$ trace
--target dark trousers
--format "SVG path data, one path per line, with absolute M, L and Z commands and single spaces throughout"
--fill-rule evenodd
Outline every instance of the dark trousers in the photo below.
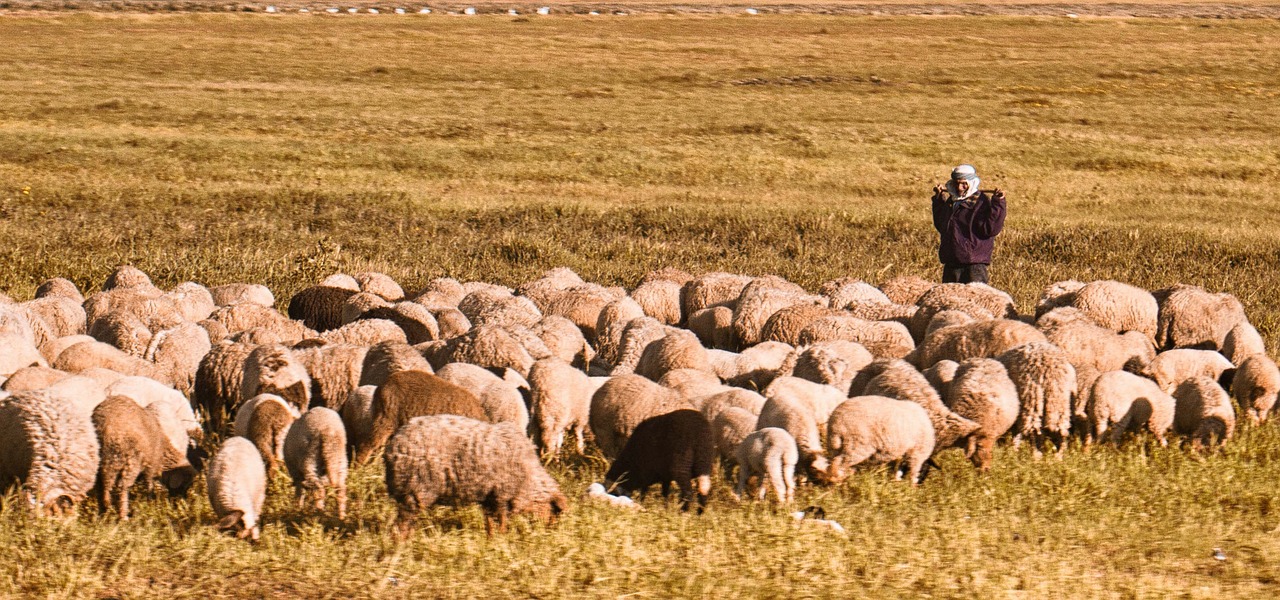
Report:
M 989 283 L 988 268 L 989 264 L 977 264 L 951 265 L 944 265 L 943 270 L 942 283 L 970 283 L 975 282 L 984 283 Z

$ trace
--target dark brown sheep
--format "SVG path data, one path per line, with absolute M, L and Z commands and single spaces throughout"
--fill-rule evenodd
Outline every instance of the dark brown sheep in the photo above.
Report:
M 129 513 L 129 490 L 141 475 L 147 481 L 159 479 L 172 495 L 184 495 L 194 481 L 196 472 L 182 452 L 172 446 L 155 416 L 127 397 L 113 396 L 97 406 L 92 413 L 92 420 L 100 442 L 99 476 L 97 486 L 100 497 L 100 508 L 104 513 L 114 502 L 121 520 L 127 520 Z
M 289 318 L 302 321 L 305 326 L 319 332 L 337 329 L 343 325 L 342 312 L 344 304 L 356 291 L 342 288 L 320 285 L 304 288 L 290 299 L 288 313 Z
M 616 488 L 623 496 L 635 491 L 643 495 L 651 485 L 660 484 L 664 497 L 669 494 L 671 481 L 675 481 L 681 492 L 683 510 L 689 510 L 696 494 L 701 514 L 710 493 L 712 466 L 716 456 L 710 424 L 702 414 L 695 410 L 684 409 L 646 419 L 637 426 L 606 475 L 606 488 Z
M 394 432 L 414 417 L 447 414 L 459 415 L 486 422 L 488 418 L 479 399 L 466 389 L 448 382 L 432 374 L 421 371 L 410 370 L 393 373 L 383 385 L 379 386 L 374 395 L 369 436 L 358 443 L 354 455 L 355 463 L 364 463 L 377 450 L 382 448 Z

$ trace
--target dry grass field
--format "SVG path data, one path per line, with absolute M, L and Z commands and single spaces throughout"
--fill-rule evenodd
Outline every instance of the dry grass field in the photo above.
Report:
M 45 277 L 64 276 L 92 290 L 117 263 L 135 263 L 165 287 L 182 281 L 266 283 L 281 299 L 335 271 L 382 270 L 410 288 L 439 275 L 514 284 L 564 264 L 591 280 L 628 286 L 657 266 L 779 274 L 809 287 L 845 274 L 876 282 L 907 272 L 936 277 L 935 237 L 927 217 L 928 191 L 956 163 L 969 162 L 1011 198 L 1008 227 L 998 244 L 992 280 L 1029 310 L 1042 286 L 1057 280 L 1115 278 L 1154 288 L 1181 281 L 1235 293 L 1276 354 L 1280 331 L 1280 111 L 1280 21 L 1246 20 L 760 16 L 506 17 L 43 13 L 0 15 L 0 266 L 0 289 L 25 300 Z M 673 505 L 627 514 L 581 503 L 554 529 L 529 526 L 486 540 L 478 510 L 436 509 L 408 544 L 386 535 L 393 512 L 377 467 L 354 473 L 354 509 L 346 522 L 297 512 L 284 476 L 274 486 L 261 545 L 253 546 L 216 534 L 202 485 L 184 502 L 142 496 L 130 523 L 99 516 L 91 502 L 74 522 L 35 522 L 10 500 L 0 511 L 0 595 L 31 597 L 901 597 L 1275 597 L 1280 584 L 1280 431 L 1275 424 L 1245 430 L 1220 453 L 1205 458 L 1144 442 L 1038 462 L 1027 450 L 1000 449 L 993 472 L 981 477 L 954 452 L 919 490 L 894 482 L 882 471 L 863 472 L 838 488 L 801 490 L 800 503 L 821 505 L 850 531 L 847 539 L 796 527 L 768 505 L 735 506 L 721 486 L 706 516 L 683 516 Z M 567 458 L 553 469 L 573 497 L 604 472 L 598 458 Z

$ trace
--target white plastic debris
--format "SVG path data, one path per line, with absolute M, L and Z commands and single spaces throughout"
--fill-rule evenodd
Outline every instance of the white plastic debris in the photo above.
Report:
M 355 14 L 358 12 L 358 8 L 353 7 L 349 8 L 348 8 L 347 12 L 351 14 Z
M 798 511 L 789 514 L 793 519 L 799 523 L 827 529 L 841 536 L 847 536 L 846 530 L 836 521 L 823 518 L 806 518 L 808 512 L 804 511 Z
M 331 7 L 331 8 L 326 9 L 326 13 L 327 12 L 333 15 L 341 11 L 337 8 L 335 8 Z
M 1227 555 L 1222 549 L 1218 548 L 1213 548 L 1213 558 L 1218 561 L 1222 562 L 1227 560 Z
M 401 8 L 397 8 L 393 11 L 398 15 L 402 15 L 406 13 L 405 9 Z
M 1078 14 L 1074 13 L 1068 13 L 1067 12 L 1066 17 L 1072 19 L 1076 19 L 1078 18 Z
M 591 11 L 590 10 L 589 15 L 594 16 L 598 16 L 601 14 L 597 11 Z
M 745 12 L 750 15 L 755 15 L 760 14 L 758 10 L 754 8 L 746 8 Z
M 274 5 L 270 5 L 266 7 L 265 12 L 270 13 L 277 13 L 277 9 Z
M 305 8 L 302 8 L 298 9 L 299 14 L 300 13 L 309 13 L 310 11 L 309 9 Z
M 477 10 L 473 7 L 466 7 L 463 12 L 466 15 L 475 15 Z
M 418 11 L 420 15 L 421 14 L 431 14 L 431 9 L 427 8 L 423 8 Z
M 548 15 L 550 12 L 550 7 L 544 6 L 537 9 L 537 14 L 542 15 Z
M 515 9 L 508 9 L 507 14 L 511 16 L 516 16 L 520 13 Z
M 643 510 L 643 507 L 635 503 L 631 498 L 624 496 L 616 496 L 608 493 L 602 484 L 598 483 L 592 483 L 587 490 L 587 497 L 595 501 L 607 503 L 615 507 L 639 510 Z
M 375 8 L 369 8 L 367 13 L 374 14 L 379 14 L 379 10 Z

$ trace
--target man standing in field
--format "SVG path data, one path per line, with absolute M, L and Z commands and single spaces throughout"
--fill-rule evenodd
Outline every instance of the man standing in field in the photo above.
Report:
M 973 166 L 964 163 L 954 169 L 948 182 L 935 186 L 932 200 L 933 222 L 940 235 L 939 258 L 943 265 L 943 283 L 989 282 L 988 268 L 990 264 L 995 238 L 1003 229 L 1007 208 L 1004 193 L 998 188 L 990 192 L 979 190 L 980 180 Z

